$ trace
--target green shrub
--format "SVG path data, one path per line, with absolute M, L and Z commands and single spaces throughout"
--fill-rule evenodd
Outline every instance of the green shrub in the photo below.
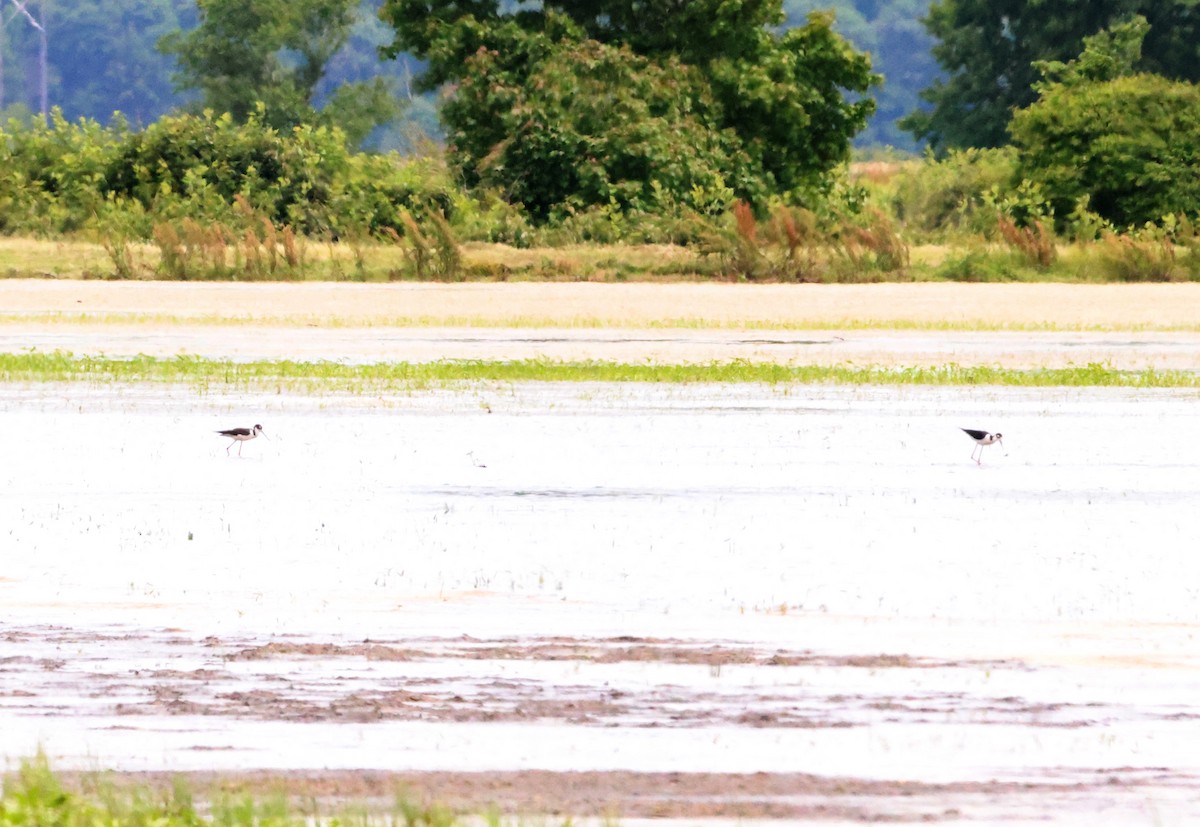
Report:
M 121 140 L 129 134 L 123 121 L 118 119 L 108 128 L 88 119 L 69 123 L 56 108 L 47 120 L 35 118 L 28 125 L 12 119 L 0 133 L 0 232 L 11 234 L 57 235 L 81 230 L 105 200 L 99 185 L 106 169 Z
M 523 209 L 504 200 L 495 189 L 478 189 L 470 196 L 461 190 L 454 190 L 452 213 L 456 230 L 463 241 L 475 241 L 504 244 L 519 248 L 527 248 L 539 243 L 536 231 Z
M 699 212 L 692 206 L 705 200 L 694 192 L 695 197 L 682 202 L 657 181 L 651 181 L 653 207 L 643 206 L 633 209 L 623 206 L 615 200 L 581 209 L 567 207 L 537 231 L 536 236 L 540 243 L 550 246 L 570 244 L 696 244 L 713 234 L 714 227 L 729 211 L 724 209 L 713 212 Z
M 1014 277 L 1008 262 L 1008 257 L 998 258 L 983 247 L 970 247 L 949 257 L 934 270 L 937 278 L 949 281 L 978 283 L 977 282 L 1011 281 Z
M 128 135 L 109 162 L 100 185 L 101 195 L 136 199 L 148 212 L 160 211 L 174 201 L 184 201 L 189 217 L 220 220 L 238 195 L 277 225 L 291 225 L 311 235 L 330 230 L 329 206 L 336 186 L 345 178 L 350 160 L 341 134 L 323 127 L 297 127 L 285 136 L 253 119 L 240 125 L 227 115 L 204 114 L 162 118 L 141 132 Z
M 921 161 L 904 164 L 892 179 L 883 195 L 890 202 L 890 210 L 908 231 L 943 236 L 949 233 L 964 232 L 982 234 L 991 231 L 994 225 L 997 194 L 1011 191 L 1016 185 L 1016 155 L 1011 149 L 982 149 L 953 151 L 941 159 L 928 155 Z
M 378 155 L 362 153 L 349 156 L 344 177 L 331 201 L 329 224 L 335 237 L 357 232 L 369 235 L 379 235 L 387 229 L 403 233 L 405 226 L 404 214 L 410 213 L 422 216 L 435 213 L 452 221 L 460 203 L 446 167 L 443 161 L 425 158 L 402 158 L 397 155 Z
M 187 115 L 163 118 L 141 132 L 131 132 L 119 118 L 107 128 L 91 121 L 68 122 L 56 111 L 48 121 L 12 122 L 0 134 L 0 233 L 54 236 L 88 230 L 108 248 L 118 275 L 128 277 L 136 266 L 129 256 L 129 242 L 154 238 L 166 245 L 168 262 L 162 272 L 195 272 L 200 249 L 216 250 L 215 235 L 224 235 L 230 260 L 214 270 L 216 255 L 210 252 L 203 270 L 218 278 L 246 263 L 273 273 L 271 234 L 280 244 L 284 233 L 330 238 L 378 236 L 385 228 L 403 232 L 405 211 L 421 217 L 433 213 L 451 220 L 468 200 L 440 159 L 406 159 L 396 155 L 349 154 L 338 131 L 319 127 L 297 127 L 284 135 L 254 119 L 240 125 L 227 115 Z M 258 239 L 260 250 L 249 244 L 251 234 Z M 234 254 L 239 249 L 249 257 L 242 261 Z M 198 233 L 210 239 L 199 244 Z
M 1200 86 L 1151 75 L 1135 75 L 1102 82 L 1060 83 L 1047 85 L 1036 103 L 1015 113 L 1010 130 L 1020 150 L 1021 174 L 1041 184 L 1057 215 L 1066 215 L 1086 196 L 1091 211 L 1120 228 L 1157 221 L 1164 215 L 1194 210 L 1200 202 L 1200 103 Z
M 139 202 L 109 197 L 100 207 L 96 214 L 95 223 L 98 238 L 113 264 L 115 277 L 126 279 L 135 277 L 140 269 L 133 253 L 133 244 L 146 235 L 147 217 Z

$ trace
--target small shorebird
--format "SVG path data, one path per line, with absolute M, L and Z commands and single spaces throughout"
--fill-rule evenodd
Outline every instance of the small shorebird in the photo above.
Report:
M 255 438 L 260 434 L 264 435 L 262 425 L 256 424 L 251 428 L 237 428 L 217 431 L 217 433 L 231 439 L 226 451 L 228 455 L 230 449 L 236 441 L 239 445 L 239 456 L 241 456 L 242 447 L 241 443 Z
M 998 433 L 991 433 L 981 430 L 961 428 L 976 443 L 976 447 L 972 451 L 971 458 L 975 460 L 977 464 L 981 464 L 982 452 L 983 447 L 996 443 L 1000 443 L 1003 448 L 1002 438 L 1002 434 Z M 978 459 L 975 454 L 976 449 L 979 451 Z

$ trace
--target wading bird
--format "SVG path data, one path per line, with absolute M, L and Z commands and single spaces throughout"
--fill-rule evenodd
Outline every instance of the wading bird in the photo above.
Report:
M 998 433 L 991 433 L 981 430 L 961 428 L 977 445 L 972 451 L 971 458 L 975 460 L 977 464 L 981 464 L 982 452 L 983 448 L 994 443 L 999 443 L 1003 448 L 1002 438 L 1002 434 Z M 976 449 L 979 451 L 978 459 L 975 454 Z
M 228 455 L 230 449 L 235 442 L 239 444 L 239 457 L 241 456 L 242 444 L 246 441 L 256 438 L 260 434 L 264 435 L 262 425 L 256 424 L 251 428 L 237 428 L 217 431 L 217 433 L 231 439 L 226 451 Z

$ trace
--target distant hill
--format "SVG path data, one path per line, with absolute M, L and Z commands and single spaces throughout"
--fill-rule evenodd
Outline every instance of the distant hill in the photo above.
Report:
M 874 69 L 884 76 L 884 86 L 876 92 L 878 110 L 868 127 L 854 142 L 856 147 L 892 146 L 910 152 L 918 149 L 911 135 L 900 131 L 895 124 L 896 120 L 920 106 L 919 92 L 933 83 L 940 69 L 931 52 L 934 41 L 921 23 L 931 4 L 931 0 L 784 0 L 789 25 L 801 25 L 810 11 L 832 8 L 836 15 L 835 29 L 860 50 L 871 53 Z

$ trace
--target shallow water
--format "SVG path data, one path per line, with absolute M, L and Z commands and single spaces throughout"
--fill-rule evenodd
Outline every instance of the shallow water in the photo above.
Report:
M 60 765 L 144 768 L 618 769 L 805 772 L 926 781 L 1048 778 L 1068 783 L 1098 770 L 1134 774 L 1156 768 L 1171 777 L 1148 795 L 1193 788 L 1200 769 L 1200 559 L 1195 515 L 1200 502 L 1200 447 L 1193 439 L 1197 392 L 724 386 L 539 385 L 530 383 L 376 398 L 204 395 L 185 390 L 70 386 L 5 387 L 0 408 L 9 441 L 0 474 L 0 647 L 0 754 L 10 761 L 44 746 Z M 283 710 L 239 708 L 229 696 L 268 689 L 315 710 L 402 689 L 430 693 L 372 719 L 288 718 Z M 365 640 L 421 649 L 420 657 L 387 662 L 345 652 L 236 660 L 237 653 L 275 640 L 355 644 Z M 643 659 L 550 658 L 532 646 L 578 639 L 609 647 L 636 640 L 653 650 Z M 505 711 L 562 697 L 592 699 L 621 692 L 581 721 L 562 713 L 515 721 Z M 670 647 L 723 647 L 746 657 L 718 666 L 661 651 Z M 960 425 L 1005 432 L 976 466 Z M 262 423 L 268 436 L 230 451 L 215 429 Z M 471 644 L 529 648 L 486 658 L 461 651 L 464 635 Z M 790 654 L 786 665 L 765 662 L 776 651 Z
M 223 327 L 112 323 L 81 325 L 11 323 L 0 329 L 0 351 L 62 351 L 120 357 L 144 354 L 169 359 L 182 354 L 232 360 L 281 359 L 349 362 L 531 359 L 677 363 L 744 360 L 763 362 L 839 365 L 843 364 L 913 366 L 953 363 L 1029 369 L 1099 364 L 1126 370 L 1195 370 L 1200 332 L 897 331 L 889 330 L 759 330 L 576 328 L 390 328 L 386 327 L 250 326 Z

